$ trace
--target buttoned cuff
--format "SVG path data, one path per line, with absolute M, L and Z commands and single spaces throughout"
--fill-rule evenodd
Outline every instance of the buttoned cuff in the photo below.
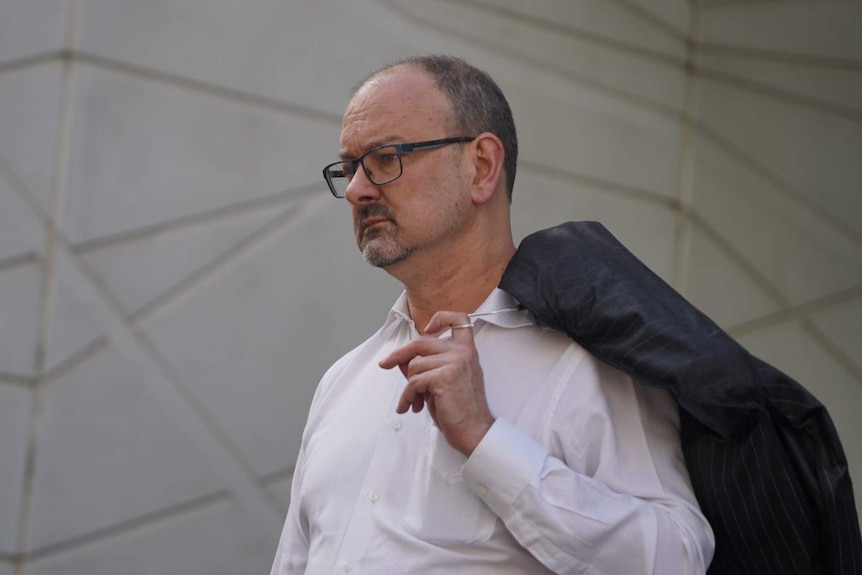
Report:
M 549 453 L 546 448 L 521 432 L 512 424 L 502 418 L 498 418 L 477 446 L 462 468 L 462 476 L 469 487 L 499 516 L 503 517 L 510 511 L 515 500 L 527 485 L 538 487 L 541 472 Z

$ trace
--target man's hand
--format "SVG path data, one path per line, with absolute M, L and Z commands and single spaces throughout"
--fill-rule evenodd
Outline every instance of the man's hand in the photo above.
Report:
M 420 412 L 426 403 L 431 416 L 452 447 L 469 456 L 494 422 L 485 394 L 483 376 L 471 328 L 457 328 L 452 330 L 452 340 L 446 340 L 433 337 L 448 328 L 471 323 L 465 313 L 451 312 L 437 312 L 432 318 L 425 330 L 426 335 L 394 351 L 379 363 L 381 368 L 388 369 L 398 366 L 407 379 L 407 384 L 400 398 L 396 411 L 405 414 L 412 405 L 413 412 Z

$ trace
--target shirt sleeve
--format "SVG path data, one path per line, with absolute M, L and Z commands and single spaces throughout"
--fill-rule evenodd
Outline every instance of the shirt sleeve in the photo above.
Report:
M 549 408 L 549 430 L 543 441 L 531 438 L 507 420 L 499 417 L 462 468 L 465 482 L 501 519 L 517 541 L 554 573 L 652 575 L 700 575 L 705 573 L 714 549 L 713 532 L 700 512 L 691 489 L 680 446 L 675 402 L 664 392 L 633 383 L 627 376 L 608 366 L 592 366 L 593 374 L 575 373 L 563 386 L 557 403 Z M 595 378 L 597 386 L 582 385 L 583 378 Z

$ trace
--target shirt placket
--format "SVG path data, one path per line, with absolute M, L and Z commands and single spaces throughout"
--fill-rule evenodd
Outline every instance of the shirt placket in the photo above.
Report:
M 387 413 L 381 415 L 382 423 L 374 451 L 357 495 L 353 511 L 346 527 L 333 572 L 337 574 L 370 572 L 365 568 L 365 559 L 374 552 L 373 543 L 380 530 L 380 525 L 386 522 L 401 521 L 402 505 L 400 497 L 396 497 L 392 488 L 397 483 L 409 482 L 412 478 L 415 459 L 406 462 L 404 455 L 419 449 L 428 425 L 428 417 L 425 413 L 415 414 L 411 412 L 401 415 L 397 414 L 395 410 L 405 382 L 397 367 L 392 369 L 397 373 L 398 385 L 394 386 L 391 400 Z M 401 327 L 395 339 L 394 349 L 409 342 L 417 334 L 406 321 Z M 363 385 L 372 385 L 377 382 L 363 382 Z

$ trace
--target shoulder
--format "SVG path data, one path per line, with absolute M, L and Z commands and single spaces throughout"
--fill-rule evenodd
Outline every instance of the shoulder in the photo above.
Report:
M 330 366 L 321 379 L 315 392 L 310 411 L 312 414 L 320 403 L 321 404 L 332 389 L 337 386 L 343 375 L 352 371 L 350 367 L 360 360 L 366 360 L 374 355 L 374 351 L 380 346 L 380 342 L 384 340 L 392 325 L 388 322 L 361 343 L 346 353 Z
M 496 366 L 488 368 L 501 378 L 514 373 L 519 380 L 529 381 L 525 401 L 537 401 L 547 406 L 546 418 L 557 421 L 564 420 L 568 426 L 576 422 L 579 427 L 589 422 L 603 427 L 624 428 L 630 423 L 657 418 L 675 427 L 676 405 L 669 393 L 638 382 L 626 373 L 600 359 L 562 332 L 533 325 L 515 330 L 499 330 L 493 339 L 489 338 L 487 348 Z

